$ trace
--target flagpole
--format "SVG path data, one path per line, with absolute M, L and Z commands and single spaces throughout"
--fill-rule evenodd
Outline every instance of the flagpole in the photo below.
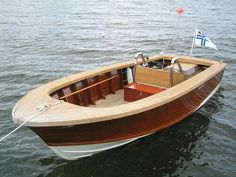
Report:
M 196 28 L 193 36 L 192 46 L 191 47 L 190 56 L 192 56 L 194 46 L 196 34 L 196 30 L 197 30 Z

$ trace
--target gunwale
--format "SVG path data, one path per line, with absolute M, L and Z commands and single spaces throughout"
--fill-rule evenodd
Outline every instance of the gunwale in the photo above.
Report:
M 213 77 L 224 69 L 226 64 L 224 63 L 201 58 L 197 58 L 184 56 L 178 56 L 179 60 L 182 62 L 198 64 L 209 66 L 208 68 L 189 79 L 158 94 L 137 101 L 115 106 L 99 108 L 85 107 L 75 105 L 65 102 L 63 102 L 54 107 L 52 107 L 31 121 L 27 122 L 26 126 L 37 127 L 66 126 L 70 126 L 91 123 L 116 119 L 147 111 L 167 103 L 182 96 L 201 85 L 206 81 Z M 58 89 L 89 77 L 116 69 L 122 68 L 134 65 L 135 60 L 125 62 L 116 64 L 81 73 L 76 74 L 62 78 L 41 86 L 30 92 L 21 99 L 16 105 L 13 110 L 13 120 L 18 123 L 22 123 L 29 117 L 37 112 L 36 107 L 46 102 L 52 104 L 59 101 L 49 96 L 50 94 Z M 170 59 L 177 56 L 159 56 L 150 57 L 150 61 L 163 58 Z M 16 117 L 15 112 L 19 112 Z M 139 63 L 141 63 L 140 59 Z

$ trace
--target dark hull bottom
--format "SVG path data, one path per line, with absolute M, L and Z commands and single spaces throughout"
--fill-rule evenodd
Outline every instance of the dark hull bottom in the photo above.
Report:
M 124 140 L 147 135 L 148 134 L 159 131 L 172 125 L 180 121 L 188 116 L 197 110 L 209 97 L 216 89 L 222 79 L 223 71 L 212 78 L 197 88 L 181 97 L 166 104 L 151 110 L 130 116 L 125 117 L 118 119 L 101 122 L 86 124 L 71 126 L 45 127 L 29 127 L 36 133 L 50 146 L 67 146 L 84 145 L 104 143 Z

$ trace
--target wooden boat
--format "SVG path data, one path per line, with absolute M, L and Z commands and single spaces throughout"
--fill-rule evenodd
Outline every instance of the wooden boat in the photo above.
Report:
M 57 154 L 64 159 L 72 160 L 87 156 L 125 144 L 168 127 L 182 120 L 200 108 L 217 90 L 220 86 L 224 70 L 226 64 L 219 62 L 201 58 L 196 58 L 184 56 L 154 56 L 146 59 L 141 53 L 137 53 L 136 59 L 77 74 L 62 78 L 39 87 L 25 95 L 15 106 L 12 113 L 14 121 L 20 124 L 24 123 L 28 127 L 41 137 L 44 142 Z

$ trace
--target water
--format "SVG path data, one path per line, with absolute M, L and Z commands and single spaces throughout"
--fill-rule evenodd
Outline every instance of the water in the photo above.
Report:
M 165 48 L 173 30 L 177 31 L 176 35 L 168 49 L 168 53 L 184 55 L 189 54 L 192 37 L 195 27 L 197 27 L 209 36 L 214 43 L 221 49 L 220 53 L 206 49 L 194 48 L 194 56 L 213 58 L 219 61 L 224 60 L 228 65 L 225 72 L 221 88 L 203 108 L 179 124 L 165 130 L 116 149 L 104 152 L 91 157 L 74 161 L 66 161 L 59 158 L 33 133 L 28 129 L 24 127 L 5 141 L 0 146 L 0 177 L 28 176 L 51 177 L 59 176 L 108 177 L 132 176 L 139 177 L 146 176 L 150 177 L 159 176 L 189 176 L 204 177 L 208 176 L 231 177 L 236 175 L 236 116 L 235 112 L 236 94 L 235 70 L 236 66 L 236 13 L 235 8 L 236 4 L 235 0 L 224 0 L 194 1 L 182 0 L 181 4 L 185 9 L 185 13 L 180 19 L 178 27 L 174 28 L 178 3 L 173 0 L 164 1 L 108 0 L 101 1 L 95 0 L 43 0 L 39 1 L 33 0 L 1 0 L 0 7 L 0 136 L 5 135 L 17 126 L 11 119 L 11 111 L 15 103 L 30 90 L 48 82 L 64 76 L 123 61 L 133 57 L 136 52 L 142 51 L 146 54 L 151 55 L 158 53 Z

